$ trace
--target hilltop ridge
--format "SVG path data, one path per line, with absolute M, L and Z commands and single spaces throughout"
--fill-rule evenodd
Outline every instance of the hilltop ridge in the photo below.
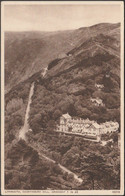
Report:
M 6 32 L 5 35 L 5 89 L 7 93 L 13 86 L 14 86 L 27 79 L 37 72 L 42 70 L 43 68 L 47 67 L 50 62 L 55 59 L 62 53 L 67 53 L 71 50 L 78 47 L 81 43 L 83 43 L 89 39 L 94 36 L 97 36 L 102 33 L 105 35 L 110 35 L 116 38 L 117 39 L 119 39 L 120 28 L 120 24 L 111 24 L 107 23 L 109 24 L 103 24 L 103 28 L 100 28 L 100 24 L 89 27 L 84 27 L 79 29 L 73 30 L 54 32 Z

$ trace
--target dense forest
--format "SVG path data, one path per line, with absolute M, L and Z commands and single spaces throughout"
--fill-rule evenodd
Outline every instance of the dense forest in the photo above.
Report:
M 104 147 L 98 143 L 85 140 L 81 137 L 61 135 L 54 131 L 59 123 L 61 115 L 68 112 L 73 117 L 94 120 L 100 123 L 108 121 L 116 121 L 120 124 L 120 61 L 119 54 L 120 50 L 119 37 L 119 33 L 120 29 L 119 25 L 104 24 L 99 32 L 98 26 L 90 27 L 90 31 L 94 32 L 92 38 L 86 35 L 84 39 L 75 40 L 75 48 L 68 47 L 64 56 L 58 58 L 55 54 L 55 59 L 47 63 L 48 71 L 44 78 L 39 70 L 34 70 L 32 76 L 21 78 L 20 77 L 18 85 L 12 85 L 10 90 L 5 94 L 5 183 L 6 189 L 25 189 L 29 190 L 34 189 L 40 190 L 47 189 L 66 190 L 70 189 L 87 190 L 104 190 L 120 189 L 120 150 L 118 146 L 118 135 L 120 128 L 116 133 L 110 134 L 102 135 L 103 140 L 113 139 L 113 142 L 108 142 Z M 24 123 L 25 114 L 31 85 L 34 81 L 35 86 L 28 120 L 31 131 L 26 134 L 27 141 L 19 140 L 19 132 Z M 59 163 L 73 172 L 84 181 L 80 184 L 74 179 L 72 175 L 60 169 Z M 97 106 L 91 101 L 92 98 L 101 99 L 104 104 Z M 84 36 L 83 29 L 78 29 L 77 36 Z M 55 161 L 55 163 L 48 161 L 42 154 Z M 102 89 L 99 89 L 96 84 L 103 85 Z M 15 57 L 14 55 L 13 62 Z

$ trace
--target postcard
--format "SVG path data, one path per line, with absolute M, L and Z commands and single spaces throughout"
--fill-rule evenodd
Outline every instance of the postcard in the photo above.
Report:
M 3 1 L 1 4 L 1 14 L 2 18 L 1 33 L 1 120 L 1 194 L 4 195 L 124 195 L 124 43 L 124 5 L 122 1 Z

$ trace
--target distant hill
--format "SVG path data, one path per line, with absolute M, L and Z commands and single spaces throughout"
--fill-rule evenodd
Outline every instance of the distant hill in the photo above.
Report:
M 100 24 L 89 27 L 86 27 L 75 30 L 68 31 L 48 32 L 6 32 L 5 35 L 5 89 L 7 93 L 13 86 L 27 79 L 35 73 L 39 71 L 48 66 L 48 63 L 57 58 L 63 54 L 67 53 L 74 48 L 79 46 L 82 43 L 94 36 L 96 36 L 102 33 L 105 35 L 110 35 L 114 37 L 118 41 L 120 24 L 111 24 L 106 23 Z

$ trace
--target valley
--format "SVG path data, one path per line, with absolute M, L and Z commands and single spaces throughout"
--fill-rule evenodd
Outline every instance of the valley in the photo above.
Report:
M 69 31 L 48 33 L 36 32 L 13 33 L 9 32 L 5 34 L 5 49 L 6 53 L 5 62 L 5 86 L 5 156 L 6 163 L 5 168 L 5 183 L 6 189 L 42 190 L 46 189 L 59 190 L 67 189 L 80 190 L 106 190 L 119 189 L 120 185 L 120 150 L 118 146 L 118 134 L 120 134 L 120 38 L 120 23 L 115 24 L 103 23 L 93 26 Z M 69 113 L 74 118 L 78 118 L 94 120 L 99 124 L 111 121 L 119 123 L 119 128 L 116 132 L 102 135 L 103 141 L 111 140 L 114 142 L 108 142 L 104 146 L 99 144 L 74 135 L 60 134 L 54 131 L 59 124 L 60 117 L 65 113 Z M 101 100 L 103 104 L 96 104 L 91 100 Z M 103 86 L 100 90 L 97 86 Z M 20 176 L 17 171 L 21 171 Z

